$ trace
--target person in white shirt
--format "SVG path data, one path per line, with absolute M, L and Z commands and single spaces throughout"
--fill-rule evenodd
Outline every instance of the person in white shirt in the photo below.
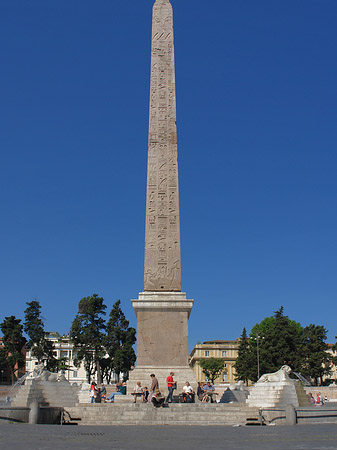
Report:
M 140 381 L 138 381 L 136 387 L 135 385 L 134 390 L 132 394 L 134 397 L 134 403 L 136 403 L 137 397 L 143 397 L 143 389 Z
M 184 402 L 191 403 L 194 401 L 194 395 L 195 395 L 194 391 L 192 387 L 188 381 L 186 381 L 184 388 L 183 386 L 183 391 L 182 395 L 184 400 Z

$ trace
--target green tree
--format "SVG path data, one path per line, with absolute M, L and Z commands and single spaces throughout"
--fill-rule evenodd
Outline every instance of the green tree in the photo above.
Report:
M 311 324 L 303 329 L 303 338 L 302 353 L 304 357 L 302 366 L 304 375 L 306 375 L 314 379 L 315 385 L 318 385 L 318 380 L 320 380 L 320 384 L 323 384 L 323 376 L 331 373 L 333 358 L 325 351 L 328 349 L 328 345 L 325 341 L 327 337 L 327 331 L 323 326 Z
M 98 383 L 102 382 L 100 362 L 105 355 L 105 333 L 106 327 L 104 318 L 106 306 L 104 303 L 104 299 L 96 294 L 91 296 L 85 297 L 80 300 L 78 307 L 78 313 L 72 323 L 70 334 L 70 338 L 74 346 L 76 354 L 74 362 L 77 367 L 83 362 L 88 375 L 88 382 L 92 376 L 97 372 L 97 377 Z
M 39 363 L 45 362 L 47 369 L 52 371 L 57 365 L 53 352 L 54 348 L 53 343 L 45 338 L 44 324 L 41 315 L 41 305 L 36 299 L 30 302 L 26 302 L 27 306 L 25 313 L 24 331 L 28 334 L 29 339 L 27 343 L 27 349 L 31 351 L 32 355 L 36 357 Z
M 107 379 L 110 380 L 112 372 L 115 372 L 119 377 L 119 373 L 122 372 L 127 376 L 130 369 L 135 363 L 136 357 L 133 346 L 136 341 L 136 330 L 129 326 L 129 322 L 126 318 L 120 306 L 121 303 L 119 299 L 113 306 L 109 315 L 109 319 L 107 323 L 107 333 L 105 341 L 105 345 L 110 361 L 102 361 L 101 364 L 104 365 L 104 372 Z
M 25 363 L 25 358 L 23 352 L 23 348 L 27 340 L 23 336 L 23 326 L 20 319 L 18 319 L 14 316 L 10 316 L 5 318 L 4 320 L 0 325 L 1 330 L 3 335 L 3 344 L 2 351 L 3 349 L 2 357 L 6 363 L 9 368 L 11 376 L 12 383 L 14 382 L 15 376 L 16 371 L 23 367 Z
M 239 341 L 238 356 L 234 365 L 236 372 L 236 379 L 244 381 L 248 385 L 249 378 L 252 376 L 251 367 L 255 365 L 255 356 L 252 351 L 247 334 L 246 328 L 243 328 L 242 334 Z
M 8 367 L 7 362 L 7 356 L 3 347 L 1 345 L 0 350 L 0 364 L 1 378 L 1 382 L 5 382 L 4 381 L 6 377 Z
M 223 372 L 224 368 L 224 359 L 211 357 L 209 358 L 202 358 L 199 363 L 201 368 L 203 372 L 214 384 L 214 380 Z
M 61 357 L 59 358 L 54 358 L 48 370 L 52 372 L 63 372 L 69 370 L 70 366 L 66 363 L 68 363 L 68 358 L 66 357 Z
M 290 319 L 284 315 L 284 308 L 282 307 L 274 313 L 274 316 L 265 318 L 260 324 L 256 324 L 252 329 L 250 335 L 249 343 L 252 353 L 256 355 L 255 360 L 252 361 L 251 371 L 249 377 L 252 381 L 256 381 L 258 376 L 257 363 L 257 336 L 259 336 L 259 352 L 260 374 L 272 372 L 279 370 L 282 366 L 286 364 L 296 371 L 300 371 L 302 364 L 302 358 L 300 350 L 301 346 L 303 329 L 300 324 Z

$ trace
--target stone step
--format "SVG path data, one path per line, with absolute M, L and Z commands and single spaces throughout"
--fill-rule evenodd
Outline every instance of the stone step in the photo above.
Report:
M 100 425 L 179 425 L 186 426 L 186 422 L 192 425 L 221 425 L 246 424 L 248 418 L 253 418 L 257 420 L 259 416 L 259 412 L 258 408 L 251 408 L 244 406 L 234 408 L 230 406 L 222 404 L 212 404 L 213 407 L 209 408 L 208 405 L 194 405 L 174 404 L 166 408 L 155 408 L 151 405 L 118 405 L 94 405 L 65 408 L 72 417 L 81 418 L 80 425 L 87 425 L 95 423 L 99 420 Z

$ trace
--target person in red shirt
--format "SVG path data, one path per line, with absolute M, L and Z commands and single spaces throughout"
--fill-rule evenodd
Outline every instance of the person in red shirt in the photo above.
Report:
M 172 403 L 172 399 L 174 387 L 175 383 L 173 378 L 174 374 L 173 372 L 170 372 L 170 374 L 167 378 L 166 381 L 168 388 L 169 393 L 166 400 L 167 403 Z

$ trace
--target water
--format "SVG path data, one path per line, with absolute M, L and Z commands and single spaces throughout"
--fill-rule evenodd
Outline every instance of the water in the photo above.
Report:
M 312 384 L 304 377 L 300 374 L 293 371 L 292 373 L 300 380 L 303 385 L 307 386 L 311 386 Z
M 7 396 L 6 397 L 6 405 L 9 405 L 11 402 L 11 398 L 12 398 L 16 395 L 16 391 L 23 385 L 25 384 L 26 378 L 33 372 L 26 372 L 25 374 L 16 381 L 9 391 Z

